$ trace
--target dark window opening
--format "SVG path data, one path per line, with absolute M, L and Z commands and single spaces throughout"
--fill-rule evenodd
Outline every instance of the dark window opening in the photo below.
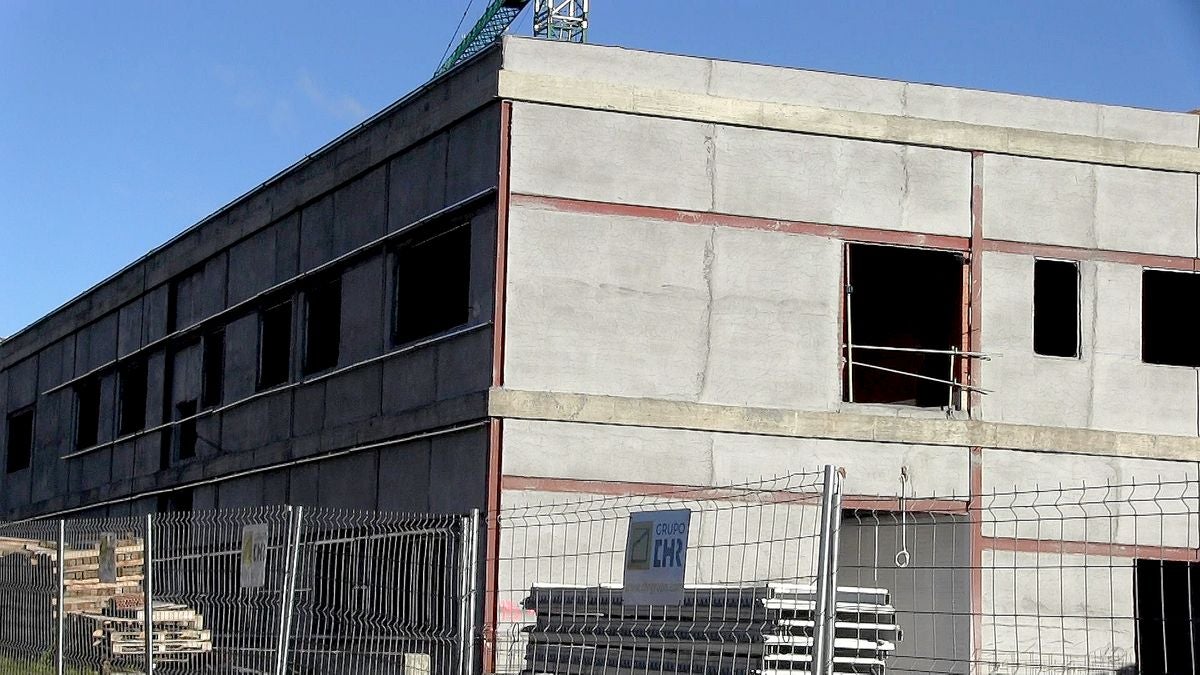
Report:
M 7 442 L 6 473 L 13 473 L 30 467 L 33 445 L 34 419 L 34 412 L 32 408 L 12 413 L 7 417 Z
M 953 388 L 949 381 L 958 381 L 955 371 L 960 361 L 950 354 L 937 352 L 958 348 L 963 340 L 962 301 L 963 257 L 958 253 L 873 245 L 851 244 L 846 247 L 847 272 L 845 341 L 851 345 L 843 351 L 847 361 L 844 378 L 844 400 L 863 403 L 880 403 L 935 407 L 952 405 Z
M 304 343 L 303 372 L 307 375 L 332 368 L 337 365 L 340 343 L 341 321 L 341 278 L 337 278 L 312 287 L 305 292 Z
M 193 507 L 193 491 L 190 489 L 181 489 L 158 495 L 157 500 L 157 511 L 161 513 L 166 512 L 180 512 L 191 511 Z
M 1145 675 L 1162 675 L 1200 672 L 1200 653 L 1194 652 L 1194 645 L 1200 645 L 1200 569 L 1200 563 L 1141 559 L 1136 561 L 1135 596 L 1137 635 L 1138 673 Z
M 220 405 L 223 399 L 223 383 L 225 352 L 225 335 L 223 329 L 204 335 L 202 343 L 202 370 L 201 393 L 201 405 L 206 408 L 210 408 Z
M 259 375 L 258 382 L 259 390 L 279 385 L 288 381 L 290 377 L 292 330 L 292 305 L 290 301 L 265 310 L 260 313 Z
M 1041 355 L 1065 357 L 1079 357 L 1079 272 L 1077 263 L 1065 261 L 1047 260 L 1036 260 L 1034 271 L 1034 352 Z
M 177 403 L 176 408 L 176 432 L 178 441 L 177 452 L 179 459 L 189 459 L 196 456 L 197 440 L 197 426 L 195 416 L 198 411 L 197 402 L 194 398 Z
M 119 415 L 118 434 L 123 435 L 143 430 L 146 425 L 147 385 L 147 365 L 145 361 L 137 360 L 123 367 L 119 375 Z
M 1200 367 L 1200 341 L 1196 338 L 1200 331 L 1200 316 L 1193 309 L 1200 294 L 1200 274 L 1151 270 L 1144 270 L 1143 275 L 1142 302 L 1142 360 L 1147 363 L 1193 367 Z
M 98 441 L 101 384 L 99 379 L 91 378 L 76 385 L 76 430 L 75 445 L 76 449 L 88 448 L 96 445 Z
M 393 343 L 401 344 L 431 336 L 466 323 L 470 317 L 470 225 L 464 223 L 433 235 L 407 242 L 398 249 L 395 258 L 393 322 Z

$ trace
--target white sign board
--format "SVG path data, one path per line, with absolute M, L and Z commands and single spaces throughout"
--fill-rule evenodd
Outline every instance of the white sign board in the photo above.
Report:
M 118 539 L 116 533 L 101 533 L 99 543 L 99 583 L 117 583 L 117 545 Z
M 630 518 L 625 561 L 623 603 L 628 604 L 645 604 L 677 606 L 682 604 L 690 519 L 690 510 L 663 511 L 631 513 Z
M 269 526 L 265 524 L 253 524 L 242 527 L 242 539 L 240 565 L 240 588 L 261 588 L 265 585 L 267 549 L 269 537 Z

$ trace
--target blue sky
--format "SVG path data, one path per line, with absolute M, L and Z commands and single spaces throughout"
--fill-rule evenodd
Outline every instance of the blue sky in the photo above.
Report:
M 112 2 L 0 1 L 0 335 L 9 335 L 73 297 L 428 79 L 467 6 L 467 0 L 398 0 L 367 2 L 122 0 Z M 848 0 L 821 2 L 790 0 L 593 0 L 591 42 L 663 51 L 1079 100 L 1179 111 L 1200 108 L 1200 0 Z M 489 0 L 475 0 L 464 30 Z M 514 32 L 530 33 L 528 10 Z

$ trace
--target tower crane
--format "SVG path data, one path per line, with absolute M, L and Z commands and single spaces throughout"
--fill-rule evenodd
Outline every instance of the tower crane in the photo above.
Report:
M 491 0 L 482 15 L 435 72 L 435 76 L 445 72 L 491 45 L 508 29 L 527 5 L 532 4 L 530 0 Z M 534 6 L 533 29 L 535 37 L 572 42 L 584 42 L 586 38 L 590 0 L 532 0 Z

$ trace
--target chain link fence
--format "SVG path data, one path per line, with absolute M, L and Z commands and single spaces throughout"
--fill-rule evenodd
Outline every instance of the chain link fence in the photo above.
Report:
M 11 675 L 38 673 L 102 674 L 133 673 L 234 673 L 282 675 L 286 673 L 440 675 L 469 672 L 473 657 L 475 579 L 478 517 L 342 511 L 281 506 L 244 510 L 177 512 L 143 517 L 41 521 L 0 525 L 0 674 Z

